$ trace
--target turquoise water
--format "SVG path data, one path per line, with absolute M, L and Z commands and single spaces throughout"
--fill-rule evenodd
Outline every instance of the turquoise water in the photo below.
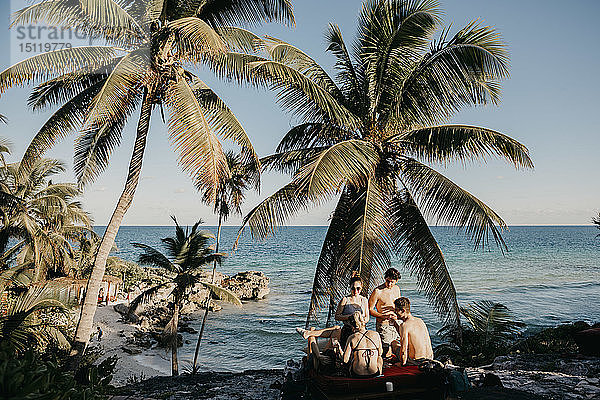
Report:
M 432 227 L 433 231 L 447 259 L 447 263 L 455 284 L 461 305 L 475 300 L 488 299 L 506 304 L 531 330 L 577 320 L 600 321 L 600 238 L 596 237 L 598 230 L 593 227 L 513 227 L 504 235 L 509 251 L 503 255 L 494 245 L 475 251 L 472 244 L 452 227 Z M 314 269 L 326 231 L 326 227 L 286 227 L 280 229 L 276 238 L 261 242 L 253 242 L 246 236 L 235 253 L 222 266 L 221 271 L 228 274 L 249 270 L 263 271 L 270 279 L 271 293 L 265 300 L 247 303 L 241 308 L 225 305 L 222 311 L 210 314 L 200 356 L 202 367 L 207 370 L 232 371 L 259 368 L 281 368 L 287 359 L 301 356 L 302 342 L 294 327 L 303 326 L 309 302 Z M 159 247 L 161 238 L 172 234 L 173 227 L 122 227 L 117 238 L 118 256 L 135 261 L 137 252 L 129 243 L 133 241 Z M 440 326 L 438 321 L 406 272 L 400 282 L 402 293 L 412 299 L 414 314 L 424 317 L 433 335 Z M 193 358 L 195 336 L 184 334 L 184 339 L 189 340 L 179 352 L 184 366 Z M 224 227 L 222 237 L 225 251 L 230 250 L 237 231 L 237 227 Z M 401 265 L 396 261 L 393 265 L 402 271 Z M 215 232 L 215 227 L 204 227 Z

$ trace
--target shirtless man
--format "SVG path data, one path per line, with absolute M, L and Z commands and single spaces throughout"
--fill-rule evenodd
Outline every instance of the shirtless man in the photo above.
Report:
M 426 325 L 423 320 L 412 315 L 410 311 L 410 300 L 404 296 L 394 301 L 396 315 L 399 320 L 403 321 L 400 325 L 395 319 L 394 322 L 399 334 L 400 340 L 392 342 L 391 346 L 394 352 L 398 357 L 402 365 L 418 365 L 424 360 L 433 360 L 433 352 L 429 333 Z
M 391 321 L 396 320 L 394 300 L 401 297 L 400 289 L 396 284 L 400 278 L 400 273 L 394 268 L 390 268 L 385 273 L 385 282 L 381 285 L 375 288 L 371 294 L 369 300 L 369 309 L 370 315 L 376 318 L 376 331 L 380 334 L 386 353 L 384 358 L 390 357 L 391 353 L 390 347 L 391 342 L 399 338 L 397 330 Z

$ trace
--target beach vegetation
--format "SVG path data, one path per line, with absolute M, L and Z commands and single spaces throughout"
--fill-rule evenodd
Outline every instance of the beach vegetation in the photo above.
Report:
M 245 192 L 251 188 L 258 190 L 260 186 L 260 175 L 257 164 L 245 162 L 242 156 L 231 151 L 227 151 L 225 155 L 230 175 L 220 182 L 216 201 L 212 202 L 208 192 L 204 193 L 203 200 L 209 204 L 213 205 L 214 212 L 218 215 L 218 223 L 215 247 L 215 252 L 219 251 L 222 224 L 228 219 L 230 215 L 242 215 L 241 206 L 245 198 Z M 206 298 L 205 311 L 202 321 L 195 350 L 192 368 L 192 372 L 198 372 L 197 363 L 199 350 L 209 312 L 210 298 Z M 217 266 L 217 260 L 214 260 L 210 283 L 214 283 L 215 274 Z
M 459 327 L 449 323 L 437 333 L 446 342 L 436 347 L 435 352 L 436 358 L 450 358 L 455 365 L 469 366 L 479 366 L 492 362 L 496 356 L 507 354 L 516 342 L 526 325 L 517 320 L 505 305 L 487 300 L 483 300 L 471 303 L 459 309 L 467 323 Z
M 600 213 L 599 213 L 597 218 L 593 218 L 592 221 L 592 223 L 596 225 L 596 226 L 600 231 Z M 598 235 L 600 235 L 599 233 Z
M 216 199 L 220 179 L 230 175 L 220 140 L 233 142 L 247 160 L 258 163 L 258 159 L 243 127 L 222 99 L 192 71 L 203 65 L 229 67 L 223 64 L 225 52 L 243 49 L 252 35 L 246 30 L 228 25 L 252 26 L 267 21 L 294 23 L 291 3 L 287 0 L 251 0 L 219 2 L 158 0 L 154 1 L 125 0 L 57 1 L 43 0 L 14 13 L 12 26 L 44 22 L 57 27 L 77 30 L 106 43 L 102 45 L 78 46 L 35 55 L 12 66 L 0 73 L 0 94 L 12 86 L 37 83 L 28 101 L 32 109 L 39 110 L 58 105 L 58 109 L 36 134 L 27 150 L 21 169 L 26 171 L 46 150 L 71 133 L 79 132 L 75 145 L 74 170 L 78 185 L 82 187 L 93 181 L 107 166 L 113 150 L 121 143 L 124 127 L 138 109 L 136 136 L 123 191 L 118 200 L 96 255 L 74 341 L 72 364 L 76 365 L 89 340 L 99 291 L 107 260 L 122 220 L 133 200 L 140 176 L 152 113 L 159 108 L 164 120 L 164 110 L 168 115 L 168 136 L 177 153 L 180 165 L 212 200 Z
M 63 322 L 66 318 L 68 310 L 60 291 L 46 286 L 33 285 L 26 289 L 22 288 L 14 292 L 4 290 L 0 294 L 3 304 L 0 313 L 0 345 L 4 351 L 12 353 L 13 357 L 20 356 L 30 349 L 34 349 L 42 354 L 49 345 L 54 345 L 64 349 L 69 348 L 68 333 L 67 335 L 68 323 Z
M 179 370 L 177 353 L 178 343 L 178 327 L 181 307 L 189 292 L 195 285 L 200 285 L 208 289 L 209 299 L 214 295 L 222 300 L 241 305 L 240 300 L 230 291 L 207 281 L 202 273 L 205 267 L 215 262 L 220 263 L 224 256 L 223 252 L 218 254 L 211 242 L 214 238 L 213 234 L 199 229 L 201 221 L 197 222 L 190 229 L 181 227 L 173 216 L 175 227 L 175 235 L 161 240 L 166 250 L 166 254 L 150 246 L 139 243 L 132 244 L 142 251 L 138 260 L 140 264 L 154 267 L 164 271 L 166 276 L 171 278 L 162 283 L 152 286 L 144 291 L 130 303 L 130 312 L 136 312 L 138 308 L 156 296 L 161 289 L 170 290 L 168 297 L 172 299 L 171 306 L 172 315 L 163 332 L 163 341 L 170 345 L 172 360 L 172 376 L 178 376 Z
M 95 365 L 87 365 L 83 367 L 75 374 L 67 370 L 62 360 L 55 357 L 43 357 L 37 352 L 31 349 L 27 350 L 21 357 L 15 358 L 0 345 L 0 390 L 3 399 L 9 400 L 26 399 L 84 400 L 95 400 L 106 399 L 113 389 L 110 384 L 116 363 L 116 357 L 110 357 Z
M 26 171 L 20 170 L 23 160 L 9 164 L 4 157 L 0 166 L 0 196 L 3 200 L 0 206 L 0 271 L 10 269 L 14 272 L 25 272 L 32 270 L 31 281 L 38 282 L 56 277 L 72 275 L 77 267 L 77 253 L 80 249 L 75 245 L 84 238 L 94 234 L 91 228 L 91 218 L 76 198 L 82 194 L 74 183 L 54 183 L 55 176 L 65 171 L 65 165 L 60 160 L 40 158 L 33 162 Z
M 443 253 L 428 225 L 428 221 L 460 227 L 473 240 L 475 248 L 486 246 L 491 239 L 504 250 L 502 231 L 506 226 L 504 220 L 485 203 L 435 169 L 455 162 L 467 165 L 497 157 L 519 168 L 533 168 L 527 147 L 514 139 L 490 128 L 447 123 L 459 111 L 467 107 L 500 103 L 501 81 L 509 76 L 509 57 L 505 44 L 497 30 L 474 20 L 451 35 L 450 28 L 443 28 L 439 3 L 433 0 L 410 1 L 372 0 L 363 3 L 358 22 L 358 34 L 352 46 L 347 45 L 338 26 L 331 23 L 326 34 L 326 50 L 335 57 L 334 78 L 310 56 L 294 45 L 275 38 L 263 39 L 253 55 L 229 54 L 230 64 L 238 67 L 232 72 L 223 70 L 223 75 L 235 79 L 254 82 L 277 91 L 279 103 L 301 121 L 284 135 L 274 154 L 261 159 L 262 168 L 291 174 L 293 179 L 250 211 L 243 221 L 255 238 L 265 238 L 272 234 L 292 216 L 332 200 L 337 200 L 316 267 L 307 325 L 312 324 L 320 309 L 335 306 L 343 295 L 353 271 L 358 271 L 368 292 L 372 290 L 395 257 L 399 257 L 405 269 L 416 278 L 418 285 L 444 320 L 459 325 L 460 313 L 455 290 Z

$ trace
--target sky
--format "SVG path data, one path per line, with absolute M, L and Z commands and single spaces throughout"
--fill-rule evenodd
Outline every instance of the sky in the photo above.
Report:
M 510 225 L 587 225 L 600 210 L 600 188 L 598 184 L 600 125 L 600 79 L 600 54 L 598 50 L 600 2 L 596 0 L 576 0 L 569 2 L 554 0 L 446 0 L 441 2 L 445 25 L 455 32 L 474 18 L 496 28 L 503 36 L 511 56 L 510 78 L 504 81 L 502 101 L 499 105 L 471 108 L 460 112 L 449 122 L 484 126 L 512 136 L 527 146 L 535 165 L 533 170 L 516 170 L 505 162 L 497 160 L 463 166 L 459 164 L 436 168 L 493 208 Z M 181 223 L 190 224 L 201 218 L 209 225 L 216 225 L 216 218 L 202 202 L 190 179 L 177 164 L 176 155 L 167 138 L 167 128 L 156 112 L 153 118 L 141 178 L 134 202 L 124 218 L 123 225 L 171 225 L 169 215 L 176 215 Z M 348 44 L 354 38 L 357 18 L 362 2 L 358 0 L 295 0 L 296 27 L 291 28 L 271 23 L 252 31 L 278 37 L 301 48 L 328 70 L 332 72 L 333 56 L 325 51 L 324 33 L 329 23 L 338 23 Z M 217 80 L 206 69 L 197 73 L 223 98 L 243 124 L 260 157 L 272 153 L 287 130 L 298 122 L 279 108 L 273 93 Z M 82 201 L 97 225 L 106 225 L 122 189 L 133 144 L 136 114 L 125 130 L 123 143 L 112 155 L 109 168 L 92 184 L 86 187 Z M 19 159 L 31 139 L 52 112 L 34 113 L 27 108 L 26 100 L 31 87 L 11 88 L 0 96 L 0 113 L 8 117 L 8 124 L 0 126 L 0 136 L 10 139 L 13 144 L 12 162 Z M 21 44 L 26 43 L 9 30 L 10 13 L 24 0 L 4 1 L 0 4 L 0 60 L 2 70 L 23 57 Z M 288 181 L 288 176 L 271 173 L 263 175 L 261 193 L 248 193 L 243 211 L 249 210 Z M 326 225 L 334 206 L 333 201 L 290 219 L 292 225 Z M 56 146 L 48 155 L 66 161 L 69 171 L 54 181 L 74 181 L 72 166 L 74 134 Z M 241 218 L 233 216 L 227 221 L 227 225 L 238 225 Z

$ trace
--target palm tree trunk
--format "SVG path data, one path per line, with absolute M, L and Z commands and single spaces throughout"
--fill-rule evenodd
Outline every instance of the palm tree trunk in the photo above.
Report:
M 176 295 L 174 307 L 174 313 L 173 317 L 174 323 L 174 331 L 172 340 L 171 344 L 172 360 L 172 376 L 178 376 L 178 330 L 179 308 L 179 300 Z
M 92 333 L 94 315 L 96 310 L 99 291 L 104 275 L 107 258 L 112 248 L 122 220 L 133 199 L 140 175 L 152 109 L 152 94 L 145 89 L 135 143 L 129 166 L 128 174 L 124 189 L 120 197 L 104 234 L 96 255 L 92 272 L 87 284 L 84 302 L 82 306 L 72 349 L 70 367 L 73 369 L 77 368 Z
M 205 314 L 204 314 L 200 331 L 195 350 L 192 372 L 195 373 L 197 372 L 197 362 L 200 345 L 208 316 L 211 297 L 210 289 L 207 300 L 206 298 Z M 222 223 L 222 214 L 223 213 L 219 212 L 219 218 L 215 249 L 216 254 L 219 250 L 219 246 L 220 238 Z M 216 268 L 217 264 L 217 260 L 215 258 L 213 265 L 212 275 L 211 282 L 214 284 Z

